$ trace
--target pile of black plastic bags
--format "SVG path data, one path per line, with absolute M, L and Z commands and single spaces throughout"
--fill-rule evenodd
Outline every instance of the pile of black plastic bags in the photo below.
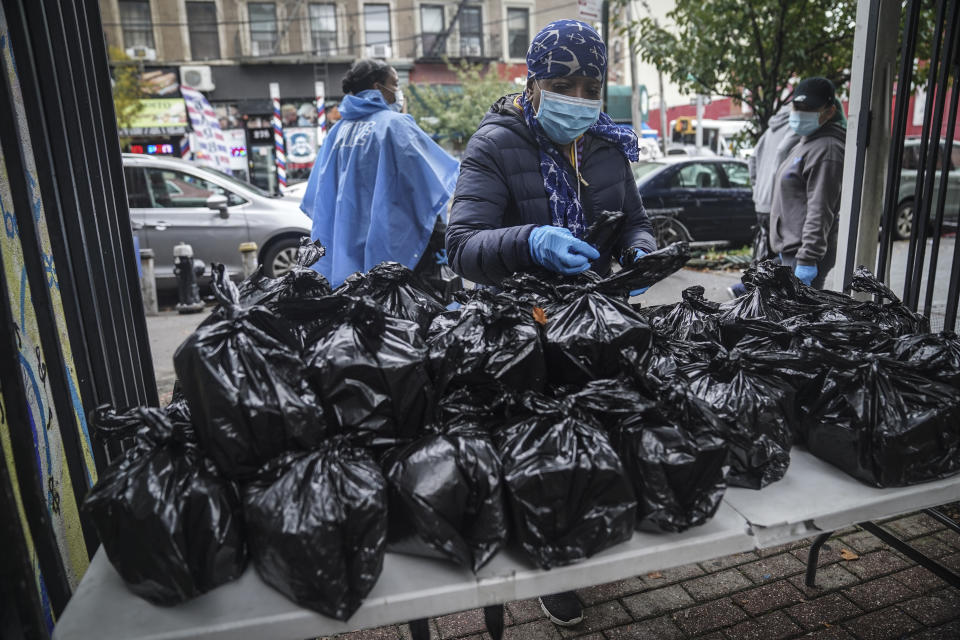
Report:
M 351 616 L 377 581 L 386 550 L 442 558 L 477 571 L 508 543 L 517 543 L 534 565 L 546 568 L 574 563 L 630 538 L 635 530 L 675 532 L 705 523 L 716 513 L 728 485 L 759 489 L 784 477 L 794 443 L 873 486 L 899 486 L 932 480 L 960 471 L 960 339 L 950 333 L 930 334 L 926 319 L 911 312 L 863 267 L 855 274 L 853 289 L 875 296 L 872 302 L 804 286 L 787 268 L 764 262 L 744 274 L 748 295 L 722 305 L 706 300 L 700 287 L 687 288 L 678 304 L 647 308 L 629 305 L 627 294 L 677 271 L 689 257 L 686 244 L 676 244 L 627 264 L 613 276 L 518 274 L 498 288 L 459 292 L 459 307 L 449 311 L 409 269 L 386 262 L 334 289 L 310 265 L 323 256 L 322 246 L 304 243 L 297 266 L 278 280 L 256 274 L 236 287 L 219 266 L 212 285 L 220 304 L 174 355 L 178 384 L 167 408 L 99 409 L 93 419 L 100 436 L 124 443 L 124 451 L 102 475 L 85 502 L 110 560 L 133 592 L 157 604 L 176 604 L 238 577 L 250 559 L 263 580 L 302 606 L 342 620 Z

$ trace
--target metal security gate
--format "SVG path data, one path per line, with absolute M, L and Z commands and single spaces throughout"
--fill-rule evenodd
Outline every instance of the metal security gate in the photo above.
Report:
M 858 6 L 857 30 L 851 87 L 851 125 L 841 218 L 842 272 L 850 275 L 857 264 L 872 266 L 898 292 L 909 307 L 930 317 L 933 330 L 956 329 L 960 280 L 960 251 L 956 237 L 944 236 L 947 220 L 955 225 L 960 213 L 960 196 L 951 193 L 960 182 L 960 143 L 955 141 L 960 93 L 960 2 L 953 0 L 861 0 Z M 907 140 L 911 101 L 910 96 L 918 65 L 928 63 L 929 75 L 919 95 L 925 97 L 920 135 Z M 916 168 L 914 189 L 905 188 L 901 181 L 908 157 Z M 902 244 L 895 245 L 898 223 L 902 231 L 905 219 L 910 228 L 905 252 Z M 841 283 L 848 289 L 849 278 Z
M 90 433 L 86 418 L 100 402 L 121 406 L 158 404 L 124 187 L 105 44 L 96 0 L 4 0 L 0 10 L 0 210 L 4 222 L 0 237 L 0 528 L 4 561 L 0 563 L 0 637 L 46 637 L 84 572 L 97 543 L 93 530 L 79 506 L 106 462 L 105 453 Z

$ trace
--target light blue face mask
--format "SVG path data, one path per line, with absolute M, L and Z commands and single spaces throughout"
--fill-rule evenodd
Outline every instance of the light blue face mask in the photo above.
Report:
M 821 126 L 819 122 L 820 112 L 813 112 L 792 110 L 789 115 L 789 125 L 798 136 L 808 136 L 817 131 Z
M 404 96 L 402 88 L 398 87 L 394 95 L 395 99 L 394 103 L 389 103 L 388 106 L 390 109 L 396 112 L 401 112 L 403 108 L 404 104 Z
M 548 137 L 554 142 L 562 145 L 569 144 L 589 129 L 599 118 L 602 104 L 601 100 L 592 100 L 573 97 L 547 91 L 541 89 L 539 108 L 535 116 L 540 123 Z

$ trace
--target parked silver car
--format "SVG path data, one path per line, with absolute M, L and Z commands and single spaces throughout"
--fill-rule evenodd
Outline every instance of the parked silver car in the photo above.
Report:
M 259 260 L 267 274 L 275 277 L 286 272 L 294 262 L 300 237 L 310 234 L 310 219 L 299 210 L 299 198 L 273 196 L 253 185 L 240 181 L 225 174 L 178 159 L 134 154 L 123 154 L 123 165 L 132 225 L 141 247 L 154 249 L 157 287 L 168 288 L 175 285 L 173 247 L 180 242 L 190 244 L 197 259 L 225 264 L 232 275 L 241 274 L 240 244 L 251 241 L 257 243 Z

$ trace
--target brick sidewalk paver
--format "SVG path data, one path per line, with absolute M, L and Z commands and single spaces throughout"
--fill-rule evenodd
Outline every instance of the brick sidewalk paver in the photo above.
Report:
M 823 640 L 960 640 L 960 592 L 864 531 L 852 528 L 839 532 L 821 549 L 816 589 L 806 588 L 803 576 L 811 539 L 771 549 L 739 554 L 578 590 L 584 608 L 585 622 L 574 628 L 559 629 L 544 618 L 536 599 L 507 603 L 505 640 L 786 640 L 796 638 Z M 960 571 L 960 536 L 926 514 L 918 513 L 889 520 L 882 525 L 952 569 Z M 480 609 L 444 616 L 430 622 L 432 640 L 489 640 Z M 342 635 L 337 640 L 410 640 L 406 624 Z M 842 550 L 854 552 L 856 559 L 843 559 Z

